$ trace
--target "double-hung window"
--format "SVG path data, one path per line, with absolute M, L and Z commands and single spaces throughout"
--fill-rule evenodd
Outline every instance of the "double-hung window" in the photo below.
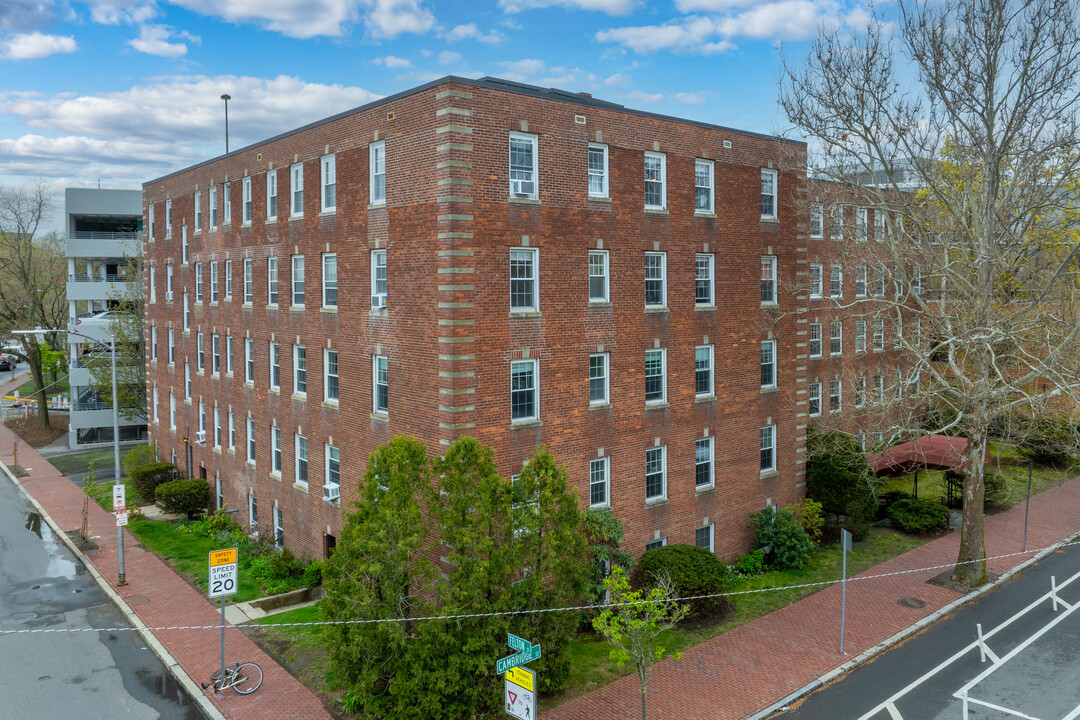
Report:
M 328 212 L 336 210 L 336 157 L 333 153 L 322 157 L 320 163 L 321 173 L 321 212 Z
M 176 428 L 176 399 L 174 393 L 170 389 L 169 400 L 169 425 L 170 429 L 175 430 Z
M 221 422 L 220 408 L 216 404 L 213 410 L 213 421 L 214 425 L 213 432 L 213 447 L 220 450 L 222 445 L 221 440 L 222 429 Z
M 184 367 L 184 393 L 185 401 L 190 402 L 192 398 L 192 391 L 191 370 L 189 361 L 185 360 Z
M 713 396 L 713 345 L 703 345 L 695 347 L 695 393 L 698 398 Z
M 880 297 L 885 297 L 886 277 L 884 266 L 880 266 L 875 268 L 874 291 L 875 296 Z
M 810 224 L 809 229 L 811 238 L 819 239 L 823 239 L 823 206 L 819 204 L 812 204 L 810 207 Z
M 277 203 L 278 199 L 277 176 L 277 170 L 269 170 L 266 175 L 266 198 L 267 220 L 276 220 L 278 213 Z
M 809 323 L 808 330 L 809 357 L 813 358 L 820 358 L 822 355 L 822 322 Z
M 762 256 L 761 261 L 761 304 L 777 304 L 778 296 L 777 258 L 774 256 Z
M 590 507 L 606 507 L 609 503 L 609 457 L 600 457 L 590 461 L 589 473 Z
M 510 133 L 509 140 L 509 193 L 511 198 L 523 198 L 534 199 L 538 198 L 537 187 L 537 136 L 519 133 Z
M 666 401 L 666 349 L 655 349 L 645 351 L 645 397 L 646 403 L 661 403 Z
M 253 258 L 244 258 L 243 263 L 243 304 L 250 305 L 253 301 Z
M 283 516 L 283 511 L 279 505 L 274 505 L 273 512 L 274 546 L 278 548 L 284 548 L 284 541 Z
M 857 298 L 866 297 L 867 291 L 867 269 L 865 265 L 857 265 L 855 273 L 855 294 Z
M 884 338 L 884 318 L 879 317 L 874 319 L 873 349 L 876 351 L 880 351 L 884 350 L 885 341 Z
M 538 249 L 534 248 L 511 248 L 510 253 L 510 306 L 512 311 L 538 311 L 538 275 L 537 271 Z
M 229 409 L 227 417 L 227 424 L 228 437 L 227 435 L 228 448 L 230 451 L 235 452 L 236 431 L 235 430 L 235 419 L 233 411 Z
M 247 440 L 246 445 L 246 461 L 253 464 L 255 463 L 255 440 L 254 427 L 255 423 L 253 417 L 248 417 L 246 421 L 246 436 Z
M 212 261 L 209 263 L 210 283 L 210 302 L 214 304 L 219 303 L 219 286 L 218 265 L 218 261 Z
M 183 329 L 185 333 L 190 332 L 191 323 L 190 320 L 190 312 L 189 293 L 185 292 L 183 294 Z
M 838 355 L 842 354 L 842 330 L 843 326 L 841 320 L 833 320 L 830 324 L 830 355 Z
M 166 264 L 166 302 L 171 303 L 173 299 L 173 269 L 172 264 Z
M 866 323 L 865 319 L 855 319 L 855 353 L 862 353 L 866 351 Z
M 223 223 L 227 224 L 231 224 L 231 183 L 227 182 L 223 186 Z
M 202 195 L 201 191 L 196 191 L 194 195 L 194 224 L 195 226 L 194 233 L 197 234 L 201 233 L 202 223 L 202 203 L 201 199 Z
M 858 207 L 856 210 L 856 242 L 867 242 L 867 235 L 868 209 L 864 207 Z
M 388 357 L 377 355 L 373 359 L 373 412 L 385 414 L 388 413 L 389 405 L 388 364 Z
M 155 240 L 154 233 L 154 224 L 155 216 L 153 203 L 149 203 L 147 211 L 147 221 L 148 239 L 151 243 Z
M 912 294 L 919 295 L 923 294 L 922 284 L 921 269 L 920 265 L 915 264 L 912 268 L 912 278 L 911 282 L 912 286 Z
M 695 489 L 710 487 L 714 484 L 714 446 L 712 437 L 698 438 L 695 442 Z
M 245 383 L 253 383 L 255 374 L 254 367 L 254 340 L 251 338 L 245 338 L 244 342 L 245 364 Z
M 168 364 L 173 365 L 175 362 L 175 332 L 173 328 L 168 328 Z
M 771 388 L 776 387 L 776 340 L 765 340 L 761 342 L 760 383 L 761 388 Z
M 710 214 L 714 212 L 714 163 L 709 160 L 695 160 L 695 212 Z
M 609 192 L 608 185 L 608 146 L 600 144 L 590 144 L 588 148 L 588 193 L 590 197 L 608 197 Z
M 842 381 L 839 379 L 830 380 L 829 387 L 829 405 L 830 413 L 839 413 L 842 409 Z
M 280 346 L 278 342 L 274 341 L 270 341 L 269 346 L 269 385 L 271 390 L 280 390 Z
M 894 349 L 902 349 L 903 324 L 902 315 L 898 314 L 894 319 Z
M 270 256 L 267 261 L 268 283 L 268 304 L 274 306 L 278 305 L 278 258 L 275 256 Z
M 220 335 L 216 334 L 211 334 L 211 375 L 220 375 L 221 366 L 220 359 Z
M 280 477 L 282 465 L 281 429 L 275 425 L 271 427 L 271 442 L 272 456 L 271 473 Z
M 157 339 L 157 326 L 152 325 L 150 329 L 151 343 L 151 360 L 156 362 L 158 358 Z
M 609 298 L 608 252 L 603 250 L 589 251 L 588 258 L 589 286 L 589 302 L 607 302 Z
M 820 416 L 821 412 L 821 400 L 822 386 L 820 382 L 813 382 L 809 384 L 808 399 L 808 414 L 812 417 Z
M 339 404 L 339 399 L 338 350 L 334 349 L 324 349 L 324 401 L 328 403 Z
M 695 304 L 699 306 L 711 306 L 715 305 L 714 292 L 714 256 L 710 254 L 696 254 L 695 259 Z
M 854 404 L 856 408 L 864 407 L 866 394 L 866 379 L 865 375 L 860 375 L 855 378 L 854 397 Z
M 833 205 L 830 211 L 830 240 L 843 240 L 844 211 L 844 207 L 840 205 Z
M 873 400 L 875 404 L 881 404 L 884 400 L 884 375 L 873 375 L 873 391 L 874 395 Z
M 813 263 L 809 265 L 809 296 L 813 299 L 819 299 L 823 297 L 823 266 L 818 263 Z
M 306 396 L 307 392 L 306 346 L 298 345 L 294 345 L 293 360 L 293 366 L 294 384 L 293 391 L 294 395 Z
M 761 219 L 776 219 L 778 216 L 777 198 L 778 182 L 778 172 L 775 170 L 761 168 Z
M 874 210 L 874 240 L 878 242 L 882 242 L 885 240 L 886 232 L 886 223 L 887 213 L 883 210 L 879 208 Z
M 291 166 L 290 178 L 291 178 L 290 188 L 291 200 L 291 217 L 302 217 L 304 213 L 304 184 L 303 163 L 298 163 Z
M 234 372 L 233 359 L 233 336 L 230 334 L 226 336 L 225 357 L 225 370 L 227 375 L 231 376 Z
M 695 543 L 697 547 L 704 549 L 710 552 L 714 552 L 713 541 L 713 536 L 714 524 L 710 524 L 696 529 L 695 538 Z
M 760 433 L 760 469 L 762 473 L 774 471 L 776 467 L 775 444 L 776 425 L 772 425 L 762 427 Z
M 830 270 L 830 298 L 842 298 L 843 294 L 843 275 L 842 266 L 838 264 L 832 264 Z
M 609 372 L 608 367 L 609 357 L 607 353 L 597 353 L 589 356 L 589 400 L 592 405 L 604 404 L 609 402 Z
M 373 308 L 385 308 L 387 304 L 387 253 L 385 249 L 371 251 L 371 304 Z
M 203 262 L 196 262 L 194 270 L 195 286 L 195 301 L 198 303 L 202 303 L 204 298 L 203 289 Z
M 204 336 L 202 332 L 197 332 L 197 345 L 196 349 L 197 363 L 197 371 L 202 374 L 205 370 L 205 357 Z
M 224 296 L 226 300 L 232 300 L 232 260 L 226 260 L 224 266 Z
M 385 140 L 372 143 L 369 147 L 369 199 L 371 204 L 380 204 L 386 202 L 386 171 Z
M 166 239 L 171 238 L 172 234 L 172 200 L 168 198 L 165 202 L 165 235 Z
M 645 484 L 646 501 L 663 499 L 666 495 L 666 446 L 647 448 L 646 455 Z
M 249 225 L 252 221 L 252 188 L 251 177 L 245 177 L 242 181 L 242 225 Z
M 296 433 L 295 438 L 295 483 L 303 485 L 307 485 L 308 481 L 308 442 L 306 437 Z
M 511 362 L 511 421 L 524 421 L 538 419 L 539 415 L 538 398 L 538 361 L 533 359 Z
M 209 189 L 210 226 L 210 230 L 216 230 L 218 225 L 217 187 L 212 185 Z
M 644 260 L 645 282 L 645 308 L 661 308 L 666 307 L 666 254 L 662 252 L 646 252 Z
M 338 447 L 327 444 L 325 447 L 326 464 L 324 486 L 332 488 L 340 488 L 340 451 Z
M 666 155 L 653 152 L 646 152 L 644 156 L 644 204 L 646 209 L 662 210 L 666 208 Z
M 323 272 L 322 271 L 323 282 L 323 307 L 330 308 L 336 308 L 338 304 L 337 294 L 338 290 L 337 265 L 337 257 L 335 253 L 327 253 L 322 256 Z
M 304 276 L 305 268 L 304 255 L 292 256 L 292 271 L 291 275 L 292 287 L 292 306 L 303 307 L 305 303 L 305 280 Z

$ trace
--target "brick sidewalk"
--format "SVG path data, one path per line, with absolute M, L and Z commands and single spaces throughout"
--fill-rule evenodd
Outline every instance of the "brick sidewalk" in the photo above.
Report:
M 960 597 L 958 593 L 925 582 L 946 569 L 938 569 L 848 583 L 845 641 L 846 656 L 839 653 L 841 587 L 835 585 L 683 652 L 680 660 L 665 660 L 655 667 L 649 691 L 649 717 L 658 720 L 739 720 L 749 718 Z M 1062 485 L 1032 497 L 1027 548 L 1037 550 L 1055 543 L 1079 531 L 1076 508 L 1080 508 L 1080 478 L 1073 478 Z M 635 673 L 544 712 L 545 720 L 638 720 L 640 716 L 640 685 Z M 860 577 L 954 563 L 958 555 L 959 530 L 863 572 Z M 1022 503 L 1005 512 L 985 518 L 987 556 L 1018 553 L 1022 547 L 1024 508 Z M 1033 553 L 990 561 L 989 571 L 1000 574 L 1028 559 Z M 926 607 L 915 609 L 897 604 L 901 598 L 918 598 Z
M 220 610 L 200 591 L 190 586 L 154 554 L 142 548 L 135 537 L 125 531 L 124 539 L 127 586 L 115 589 L 145 626 L 213 626 L 208 630 L 158 631 L 152 633 L 194 682 L 206 681 L 220 664 Z M 226 634 L 226 662 L 254 661 L 264 669 L 264 683 L 256 693 L 244 697 L 230 691 L 219 700 L 207 695 L 226 718 L 241 720 L 276 720 L 283 717 L 307 720 L 329 720 L 330 716 L 317 697 L 236 628 L 228 624 Z M 23 487 L 46 511 L 63 531 L 78 531 L 84 494 L 81 489 L 57 471 L 33 449 L 19 442 L 19 461 L 30 473 L 19 480 Z M 87 559 L 105 579 L 115 586 L 117 571 L 115 520 L 112 514 L 90 502 L 89 523 L 91 536 L 97 536 L 98 550 L 87 554 Z M 15 434 L 0 423 L 0 458 L 9 463 Z M 58 642 L 57 636 L 41 636 L 46 642 Z

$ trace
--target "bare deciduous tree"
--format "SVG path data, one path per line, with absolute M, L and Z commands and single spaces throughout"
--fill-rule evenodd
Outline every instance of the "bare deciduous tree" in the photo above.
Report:
M 850 203 L 885 209 L 886 227 L 838 250 L 887 276 L 888 292 L 835 300 L 833 306 L 906 327 L 899 341 L 907 400 L 888 416 L 891 430 L 908 435 L 960 427 L 968 438 L 960 550 L 954 579 L 973 586 L 986 578 L 983 524 L 984 459 L 991 426 L 1019 413 L 1036 414 L 1065 399 L 1073 412 L 1080 385 L 1077 204 L 1080 199 L 1080 148 L 1077 115 L 1080 92 L 1080 40 L 1076 5 L 1068 0 L 960 0 L 944 3 L 898 0 L 893 18 L 876 13 L 863 33 L 822 29 L 804 64 L 783 58 L 781 102 L 790 120 L 810 141 L 812 177 L 831 182 Z M 928 405 L 954 412 L 925 415 Z

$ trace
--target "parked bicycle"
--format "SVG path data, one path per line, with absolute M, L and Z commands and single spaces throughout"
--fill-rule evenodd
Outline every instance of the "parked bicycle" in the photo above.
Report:
M 231 665 L 225 667 L 224 679 L 220 669 L 212 673 L 211 683 L 200 683 L 203 689 L 213 688 L 215 692 L 220 692 L 231 687 L 237 694 L 246 695 L 252 693 L 261 686 L 263 679 L 263 672 L 260 666 L 252 662 L 244 662 Z

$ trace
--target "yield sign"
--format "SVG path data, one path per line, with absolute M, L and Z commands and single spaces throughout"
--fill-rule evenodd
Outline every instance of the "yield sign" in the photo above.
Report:
M 517 702 L 517 693 L 507 690 L 509 696 L 511 705 L 515 705 Z

